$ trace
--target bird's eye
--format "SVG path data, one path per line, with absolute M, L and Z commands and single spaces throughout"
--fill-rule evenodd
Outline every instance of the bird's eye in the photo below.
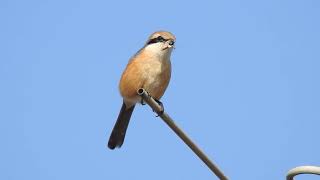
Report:
M 164 42 L 165 40 L 162 36 L 158 36 L 157 39 L 158 42 Z

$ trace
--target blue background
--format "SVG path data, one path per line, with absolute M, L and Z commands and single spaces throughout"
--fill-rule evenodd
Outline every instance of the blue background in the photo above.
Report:
M 1 0 L 0 5 L 0 124 L 0 180 L 12 180 L 123 179 L 212 179 L 213 175 L 207 168 L 165 124 L 146 106 L 136 106 L 124 145 L 119 149 L 112 151 L 106 148 L 106 143 L 123 101 L 118 92 L 118 81 L 130 57 L 143 46 L 150 33 L 157 30 L 169 30 L 177 36 L 176 48 L 172 56 L 173 73 L 170 85 L 162 100 L 167 111 L 185 131 L 231 179 L 256 180 L 284 179 L 288 170 L 299 165 L 320 165 L 319 127 L 320 123 L 320 61 L 320 2 L 315 0 L 297 1 L 293 0 L 271 1 L 238 0 L 230 1 L 199 1 L 189 2 L 164 0 L 160 1 L 109 1 L 103 0 L 83 1 Z M 299 179 L 314 180 L 318 176 L 302 175 Z

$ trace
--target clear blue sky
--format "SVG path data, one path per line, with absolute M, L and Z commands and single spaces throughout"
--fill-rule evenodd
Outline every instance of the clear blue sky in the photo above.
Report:
M 0 113 L 0 180 L 80 180 L 175 179 L 216 179 L 207 168 L 147 106 L 139 106 L 135 109 L 123 148 L 112 151 L 106 148 L 106 143 L 120 109 L 122 100 L 118 92 L 119 78 L 129 59 L 145 42 L 150 33 L 157 30 L 169 30 L 177 36 L 176 49 L 172 55 L 173 72 L 171 82 L 162 100 L 167 111 L 185 131 L 232 180 L 283 180 L 288 169 L 301 165 L 320 165 L 320 92 L 320 2 L 315 0 L 257 1 L 251 0 L 182 2 L 166 0 L 153 2 L 147 1 L 111 1 L 101 0 L 83 1 L 1 0 L 0 5 Z M 320 177 L 305 176 L 298 179 L 314 180 Z

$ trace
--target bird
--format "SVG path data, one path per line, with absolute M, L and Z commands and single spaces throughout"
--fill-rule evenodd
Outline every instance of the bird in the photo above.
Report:
M 123 100 L 122 106 L 119 114 L 110 136 L 108 143 L 108 147 L 112 150 L 121 147 L 124 141 L 128 125 L 132 114 L 136 104 L 139 103 L 143 104 L 143 101 L 137 93 L 138 90 L 142 88 L 161 105 L 160 99 L 163 95 L 168 86 L 171 76 L 171 62 L 170 60 L 171 54 L 175 46 L 176 37 L 171 32 L 165 31 L 156 31 L 150 35 L 144 46 L 130 59 L 120 79 L 119 86 L 119 90 Z

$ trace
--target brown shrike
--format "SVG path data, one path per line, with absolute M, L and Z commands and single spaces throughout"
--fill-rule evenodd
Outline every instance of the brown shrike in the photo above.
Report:
M 120 93 L 123 98 L 123 104 L 109 139 L 108 146 L 111 150 L 118 146 L 120 148 L 124 141 L 127 128 L 136 103 L 143 101 L 137 93 L 137 89 L 144 88 L 149 94 L 149 95 L 159 102 L 160 99 L 163 95 L 169 83 L 171 75 L 171 66 L 170 57 L 175 41 L 175 36 L 169 32 L 163 31 L 159 31 L 152 34 L 148 39 L 144 47 L 137 52 L 130 60 L 121 77 L 119 85 Z

